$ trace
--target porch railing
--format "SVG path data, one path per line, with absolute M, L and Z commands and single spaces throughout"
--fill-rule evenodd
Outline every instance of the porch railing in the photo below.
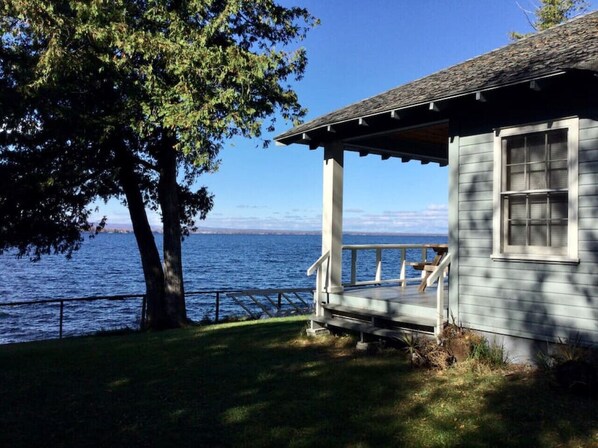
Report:
M 344 245 L 342 249 L 351 253 L 351 260 L 350 281 L 345 283 L 341 286 L 357 286 L 378 285 L 391 283 L 398 284 L 404 287 L 411 281 L 421 282 L 425 271 L 419 276 L 407 277 L 408 266 L 427 262 L 433 257 L 434 251 L 439 245 L 429 244 L 414 245 L 410 244 L 383 244 L 379 245 Z M 426 280 L 426 285 L 430 287 L 437 282 L 436 301 L 436 318 L 435 333 L 438 338 L 444 325 L 445 301 L 445 278 L 448 274 L 448 270 L 453 256 L 448 252 Z M 330 257 L 330 253 L 326 251 L 307 271 L 307 276 L 317 273 L 316 286 L 314 297 L 316 315 L 321 315 L 321 294 L 325 293 L 330 285 L 328 277 Z M 359 251 L 375 251 L 375 263 L 374 278 L 370 280 L 357 280 L 358 255 Z M 399 251 L 398 269 L 394 271 L 399 273 L 399 277 L 383 278 L 383 255 L 385 251 Z M 413 251 L 417 251 L 421 256 L 414 256 Z
M 445 292 L 444 285 L 444 278 L 448 273 L 448 269 L 450 265 L 452 257 L 451 253 L 449 251 L 427 280 L 427 286 L 431 287 L 437 281 L 437 291 L 436 295 L 437 301 L 437 318 L 435 335 L 438 339 L 442 332 L 444 320 L 444 296 Z
M 315 271 L 316 275 L 316 287 L 314 291 L 314 311 L 317 316 L 323 315 L 322 306 L 322 299 L 321 294 L 328 290 L 328 276 L 330 260 L 330 251 L 326 251 L 314 264 L 307 269 L 307 276 L 311 276 Z
M 367 245 L 344 245 L 341 250 L 351 252 L 350 278 L 349 282 L 343 282 L 342 286 L 361 286 L 378 285 L 392 283 L 404 286 L 409 282 L 422 282 L 422 275 L 408 277 L 409 266 L 429 262 L 433 257 L 433 248 L 438 246 L 433 244 L 371 244 Z M 328 292 L 329 284 L 328 273 L 330 269 L 330 252 L 327 251 L 307 269 L 307 276 L 317 273 L 315 293 Z M 368 280 L 358 280 L 358 252 L 375 251 L 375 266 L 373 279 Z M 383 278 L 383 252 L 395 251 L 399 253 L 398 264 L 395 258 L 394 272 L 398 273 L 398 277 Z M 413 251 L 418 252 L 420 256 L 413 256 Z
M 410 264 L 418 264 L 427 262 L 434 257 L 432 248 L 436 245 L 428 244 L 384 244 L 374 245 L 347 245 L 343 246 L 343 251 L 347 251 L 351 253 L 351 263 L 350 278 L 349 282 L 343 283 L 343 286 L 359 286 L 378 285 L 390 283 L 400 284 L 405 287 L 408 282 L 416 281 L 421 282 L 421 275 L 417 276 L 407 277 L 408 273 L 408 268 Z M 358 270 L 358 253 L 366 251 L 375 251 L 375 270 L 374 278 L 370 280 L 357 280 Z M 383 278 L 383 254 L 391 251 L 395 251 L 399 253 L 399 259 L 395 266 L 394 272 L 398 274 L 398 277 L 394 276 L 387 278 Z M 418 251 L 421 255 L 419 259 L 415 256 L 408 260 L 408 250 L 413 256 L 413 251 Z

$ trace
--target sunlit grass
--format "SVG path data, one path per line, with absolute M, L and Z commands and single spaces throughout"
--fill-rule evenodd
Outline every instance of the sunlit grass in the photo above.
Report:
M 345 337 L 308 338 L 302 335 L 306 323 L 301 317 L 219 325 L 166 332 L 33 343 L 0 347 L 0 420 L 0 446 L 280 446 L 303 447 L 326 446 L 369 447 L 393 446 L 420 447 L 461 446 L 598 446 L 597 399 L 569 395 L 552 388 L 547 381 L 526 373 L 511 375 L 506 371 L 466 365 L 440 372 L 412 368 L 399 351 L 389 349 L 375 355 L 356 354 L 353 339 Z

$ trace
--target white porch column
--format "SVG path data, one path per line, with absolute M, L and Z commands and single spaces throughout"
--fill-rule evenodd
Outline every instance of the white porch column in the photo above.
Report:
M 324 270 L 323 282 L 326 291 L 332 293 L 342 292 L 342 236 L 343 202 L 343 181 L 344 151 L 342 142 L 333 142 L 325 146 L 324 151 L 323 176 L 323 201 L 322 232 L 322 254 L 330 252 L 329 264 L 323 266 Z

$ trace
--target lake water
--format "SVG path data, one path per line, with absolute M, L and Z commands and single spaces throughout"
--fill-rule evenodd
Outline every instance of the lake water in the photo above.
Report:
M 198 234 L 187 237 L 183 244 L 184 276 L 186 291 L 233 289 L 312 288 L 316 278 L 306 276 L 306 270 L 320 255 L 321 237 L 317 235 Z M 130 234 L 102 234 L 85 242 L 69 261 L 63 256 L 47 256 L 35 263 L 6 254 L 0 257 L 0 303 L 46 299 L 128 294 L 143 294 L 144 282 L 134 236 Z M 88 302 L 66 305 L 64 311 L 64 336 L 70 336 L 103 330 L 139 325 L 140 299 L 121 302 L 112 301 Z M 0 343 L 57 337 L 59 304 L 16 307 L 0 307 Z M 344 244 L 407 244 L 446 243 L 446 237 L 432 236 L 345 235 Z M 214 303 L 213 294 L 188 298 L 189 317 L 195 320 L 214 316 Z M 371 251 L 360 254 L 358 276 L 362 279 L 373 279 L 375 268 L 375 253 Z M 398 276 L 398 253 L 389 252 L 384 254 L 384 266 L 394 271 L 385 273 L 393 278 Z M 230 315 L 243 313 L 234 303 L 223 303 L 221 313 Z M 350 255 L 345 253 L 343 271 L 346 282 L 349 274 Z M 407 255 L 413 259 L 419 258 L 419 251 Z M 156 235 L 156 240 L 160 247 L 161 235 Z

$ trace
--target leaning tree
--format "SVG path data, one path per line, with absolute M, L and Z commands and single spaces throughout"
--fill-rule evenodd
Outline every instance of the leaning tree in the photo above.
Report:
M 148 328 L 173 328 L 187 323 L 181 253 L 181 238 L 194 228 L 196 218 L 203 219 L 212 207 L 213 197 L 205 187 L 196 187 L 198 176 L 218 168 L 218 154 L 225 140 L 236 135 L 259 138 L 264 127 L 271 131 L 276 117 L 297 122 L 305 113 L 288 81 L 301 78 L 306 66 L 305 49 L 290 49 L 317 21 L 305 8 L 280 6 L 273 0 L 57 0 L 51 1 L 5 0 L 0 8 L 0 212 L 0 253 L 16 247 L 18 255 L 36 259 L 47 253 L 64 253 L 68 256 L 81 245 L 83 234 L 100 230 L 106 222 L 90 223 L 94 201 L 118 197 L 128 208 L 141 259 L 146 287 Z M 160 212 L 163 226 L 163 252 L 161 258 L 148 219 L 146 209 Z

